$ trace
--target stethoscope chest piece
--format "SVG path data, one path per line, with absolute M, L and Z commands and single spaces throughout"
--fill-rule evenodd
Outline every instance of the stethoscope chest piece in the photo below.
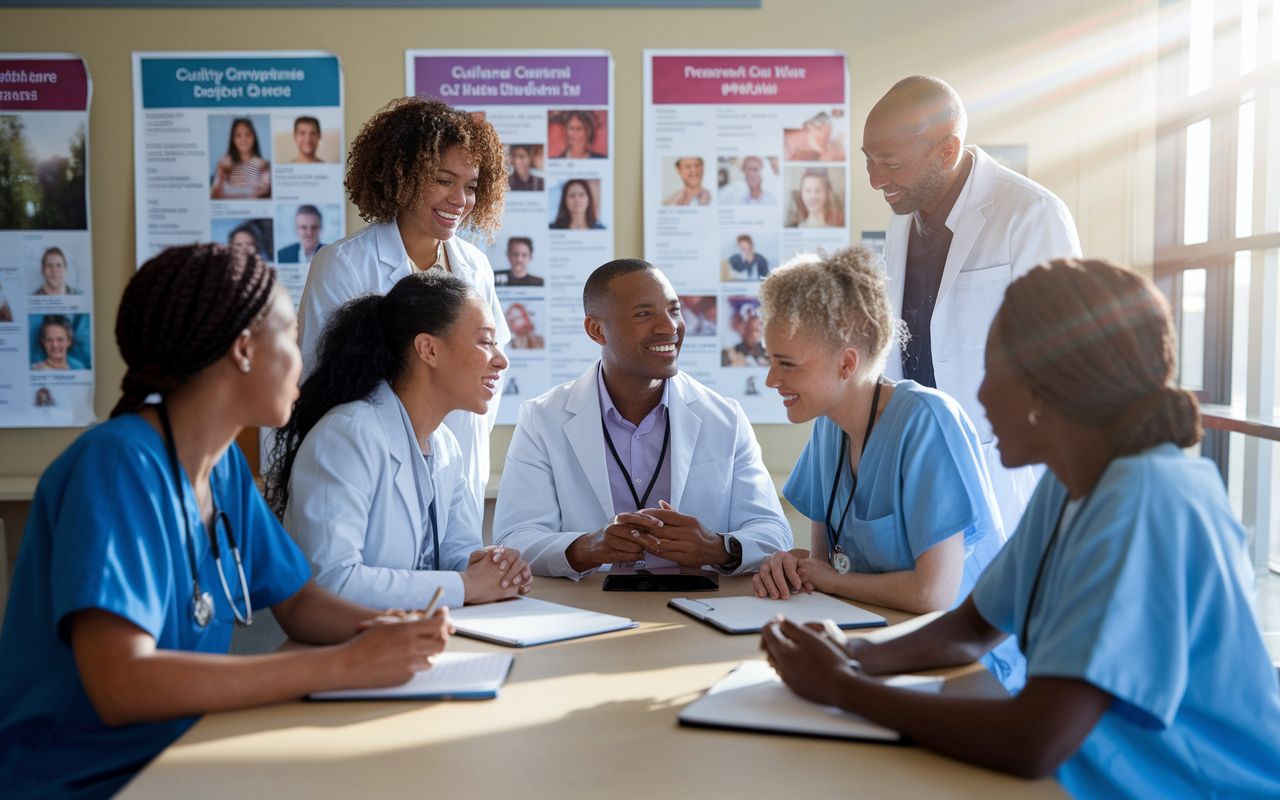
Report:
M 200 627 L 207 627 L 213 619 L 214 607 L 212 595 L 208 592 L 200 592 L 197 586 L 197 591 L 193 596 L 192 600 L 193 610 L 193 615 L 196 622 Z
M 851 568 L 851 558 L 838 546 L 831 556 L 831 564 L 838 574 L 846 574 L 850 572 Z

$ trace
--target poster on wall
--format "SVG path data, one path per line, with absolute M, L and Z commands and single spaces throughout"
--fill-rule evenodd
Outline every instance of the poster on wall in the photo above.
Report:
M 0 427 L 56 427 L 85 426 L 94 422 L 93 264 L 88 195 L 88 123 L 92 86 L 84 59 L 71 54 L 0 54 Z
M 320 246 L 345 236 L 343 74 L 338 56 L 317 51 L 233 52 L 133 52 L 134 143 L 137 267 L 166 247 L 194 242 L 214 242 L 257 252 L 274 267 L 297 305 L 312 258 Z
M 797 253 L 849 246 L 849 169 L 848 73 L 844 54 L 837 51 L 646 50 L 644 54 L 644 157 L 643 190 L 645 258 L 663 270 L 681 298 L 687 332 L 679 363 L 682 369 L 721 394 L 738 400 L 753 423 L 786 422 L 785 408 L 765 383 L 769 360 L 762 343 L 757 297 L 759 285 L 769 272 Z
M 599 348 L 584 333 L 581 289 L 593 269 L 614 258 L 614 63 L 608 50 L 407 50 L 406 55 L 406 94 L 436 97 L 456 107 L 485 116 L 503 141 L 510 172 L 502 227 L 494 242 L 475 241 L 486 252 L 495 272 L 496 291 L 513 338 L 506 352 L 510 361 L 497 423 L 516 424 L 520 401 L 534 398 L 556 385 L 576 378 L 599 357 Z

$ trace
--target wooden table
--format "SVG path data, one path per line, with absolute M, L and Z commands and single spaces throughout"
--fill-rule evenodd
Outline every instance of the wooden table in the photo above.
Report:
M 514 666 L 498 700 L 475 702 L 398 702 L 292 703 L 206 716 L 127 786 L 119 798 L 404 798 L 603 798 L 830 798 L 1067 798 L 1053 779 L 1030 782 L 953 761 L 913 746 L 868 744 L 678 727 L 677 712 L 744 659 L 761 658 L 758 635 L 725 635 L 666 606 L 673 593 L 603 593 L 599 574 L 576 584 L 564 579 L 535 579 L 534 597 L 635 618 L 637 629 L 525 649 L 509 649 L 455 636 L 450 650 L 514 653 Z M 997 696 L 1004 690 L 983 667 L 948 670 L 947 692 Z M 721 579 L 721 594 L 749 594 L 749 578 Z M 872 607 L 896 624 L 911 615 Z

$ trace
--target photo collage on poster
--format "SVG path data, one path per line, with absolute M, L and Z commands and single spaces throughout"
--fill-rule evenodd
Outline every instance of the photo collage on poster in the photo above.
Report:
M 769 361 L 762 340 L 757 294 L 760 282 L 775 268 L 797 254 L 849 245 L 849 135 L 846 64 L 843 54 L 811 51 L 645 51 L 644 206 L 646 259 L 663 269 L 680 296 L 687 333 L 679 362 L 682 369 L 722 394 L 739 400 L 753 423 L 786 422 L 784 407 L 764 386 Z
M 496 292 L 512 334 L 497 423 L 515 424 L 520 403 L 578 376 L 598 358 L 599 348 L 584 334 L 581 290 L 592 270 L 614 257 L 613 62 L 608 52 L 589 50 L 470 50 L 466 51 L 412 50 L 406 52 L 406 93 L 435 97 L 475 114 L 484 114 L 503 143 L 510 171 L 502 228 L 492 243 L 479 239 L 494 269 Z
M 85 426 L 94 422 L 93 257 L 88 204 L 88 126 L 91 86 L 85 62 L 77 56 L 58 54 L 1 54 L 0 59 L 0 174 L 10 179 L 0 181 L 0 427 L 44 427 Z
M 134 72 L 137 257 L 138 266 L 166 247 L 198 241 L 219 243 L 258 254 L 277 269 L 296 306 L 299 302 L 311 260 L 320 247 L 345 236 L 343 94 L 341 66 L 337 56 L 316 51 L 217 53 L 134 53 Z

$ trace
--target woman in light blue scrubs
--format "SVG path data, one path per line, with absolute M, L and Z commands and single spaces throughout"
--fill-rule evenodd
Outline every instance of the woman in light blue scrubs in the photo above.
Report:
M 495 318 L 480 294 L 463 280 L 440 269 L 402 277 L 385 295 L 370 294 L 347 303 L 335 311 L 320 340 L 316 365 L 304 384 L 289 423 L 277 434 L 266 496 L 309 561 L 318 584 L 353 602 L 409 608 L 424 607 L 441 588 L 444 604 L 454 607 L 511 598 L 531 589 L 531 571 L 515 548 L 483 547 L 481 526 L 459 443 L 443 420 L 454 411 L 486 415 L 507 361 L 498 345 Z
M 922 745 L 963 760 L 1030 778 L 1053 774 L 1076 798 L 1280 798 L 1280 682 L 1264 647 L 1254 604 L 1254 579 L 1242 528 L 1233 515 L 1220 477 L 1211 463 L 1182 454 L 1201 437 L 1195 398 L 1175 385 L 1177 340 L 1167 304 L 1149 280 L 1108 261 L 1054 260 L 1012 283 L 988 337 L 985 379 L 980 392 L 1006 467 L 1044 462 L 1048 468 L 1015 535 L 987 569 L 964 605 L 911 635 L 878 646 L 848 638 L 830 626 L 769 625 L 763 644 L 788 686 L 813 701 L 833 704 L 897 729 Z M 1027 687 L 1009 701 L 926 695 L 886 688 L 866 675 L 958 665 L 972 660 L 1015 633 L 1027 656 Z
M 780 392 L 791 422 L 815 420 L 810 439 L 784 487 L 784 496 L 811 521 L 811 548 L 777 552 L 766 559 L 753 581 L 756 595 L 784 599 L 798 591 L 820 591 L 868 603 L 920 613 L 951 609 L 964 599 L 1005 540 L 976 429 L 956 401 L 944 394 L 911 381 L 889 382 L 882 377 L 885 360 L 899 336 L 876 255 L 857 246 L 821 256 L 800 256 L 773 273 L 761 285 L 760 301 L 771 362 L 767 385 Z M 983 660 L 1012 692 L 1021 687 L 1023 660 L 1012 642 Z
M 0 792 L 6 798 L 108 798 L 203 714 L 299 698 L 313 691 L 395 685 L 407 680 L 446 645 L 450 625 L 445 611 L 424 620 L 409 614 L 386 614 L 339 598 L 311 582 L 309 566 L 266 506 L 234 438 L 246 426 L 278 426 L 288 418 L 301 368 L 295 313 L 287 293 L 257 255 L 238 255 L 216 244 L 167 249 L 144 265 L 127 284 L 115 332 L 125 364 L 124 394 L 108 421 L 85 432 L 46 470 L 37 487 L 23 538 L 0 642 Z M 338 646 L 252 657 L 227 656 L 234 625 L 251 623 L 254 608 L 270 607 L 288 635 L 300 641 Z

